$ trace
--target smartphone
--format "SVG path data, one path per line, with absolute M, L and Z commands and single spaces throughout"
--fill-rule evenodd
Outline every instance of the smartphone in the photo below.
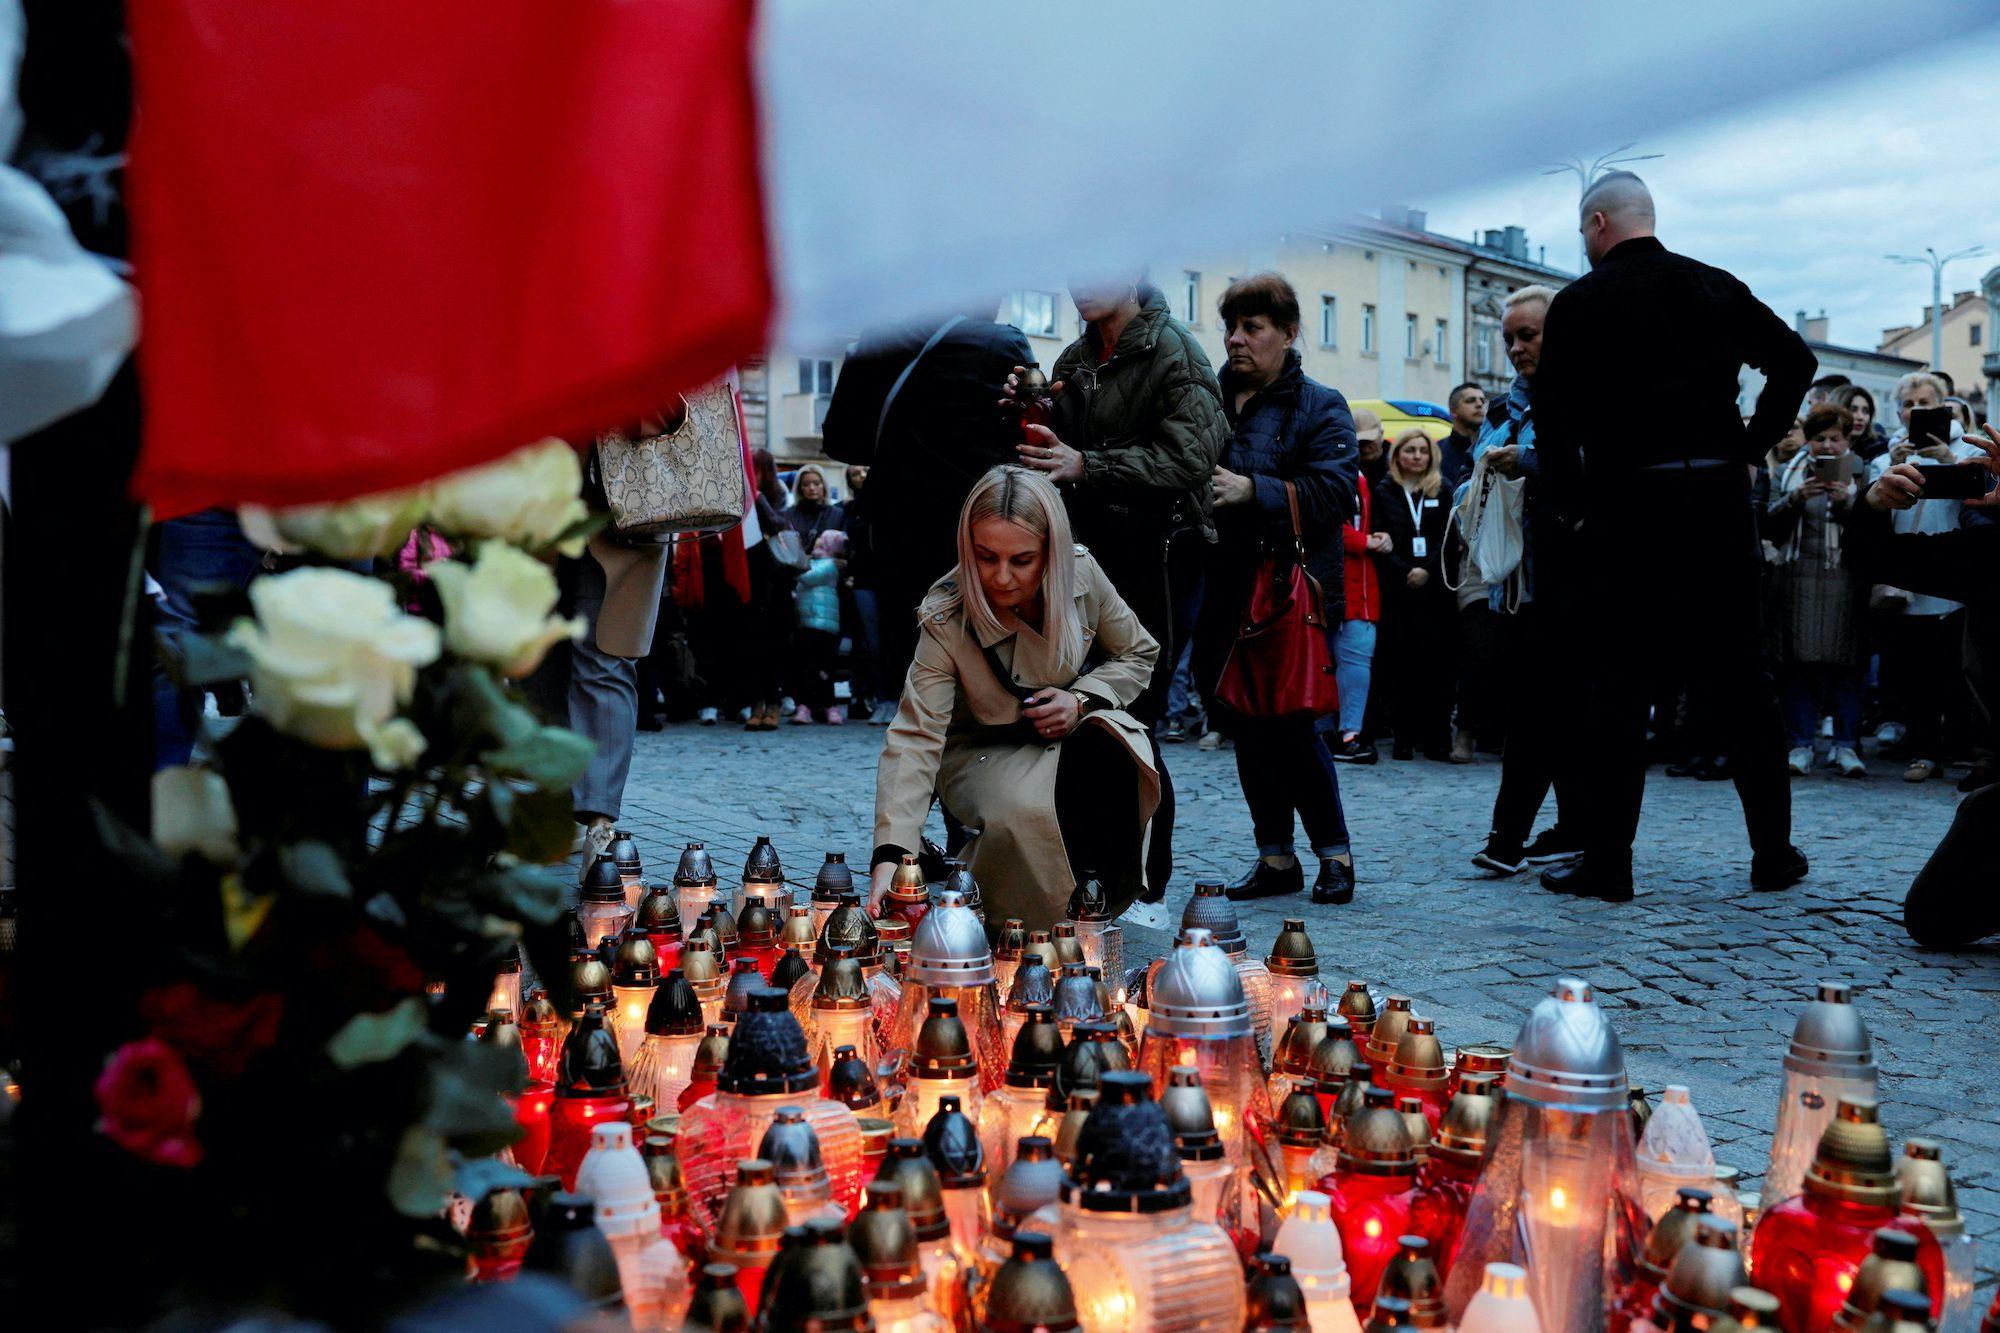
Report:
M 1837 482 L 1846 480 L 1852 473 L 1852 456 L 1848 454 L 1837 455 L 1815 455 L 1810 460 L 1810 466 L 1815 477 L 1826 482 Z
M 1924 479 L 1923 499 L 1969 499 L 1982 497 L 1991 489 L 1992 475 L 1984 464 L 1972 463 L 1955 464 L 1918 464 L 1919 469 Z
M 1919 449 L 1929 447 L 1928 437 L 1934 436 L 1939 440 L 1949 442 L 1951 437 L 1952 411 L 1947 407 L 1940 406 L 1933 408 L 1913 408 L 1910 413 L 1909 438 L 1912 444 Z

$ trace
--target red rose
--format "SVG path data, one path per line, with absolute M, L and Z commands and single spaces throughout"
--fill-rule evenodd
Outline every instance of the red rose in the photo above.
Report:
M 240 1076 L 252 1057 L 276 1043 L 283 1006 L 281 995 L 262 992 L 239 1004 L 214 998 L 190 982 L 177 982 L 150 989 L 139 998 L 139 1013 L 151 1034 L 168 1043 L 196 1065 L 227 1081 Z
M 128 1043 L 112 1054 L 93 1089 L 101 1114 L 96 1129 L 132 1154 L 157 1164 L 186 1168 L 195 1166 L 202 1158 L 202 1149 L 192 1130 L 201 1106 L 198 1091 L 178 1051 L 164 1042 L 151 1037 Z

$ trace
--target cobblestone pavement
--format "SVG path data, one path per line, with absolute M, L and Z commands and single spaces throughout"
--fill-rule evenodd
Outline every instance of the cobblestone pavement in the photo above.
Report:
M 1244 926 L 1254 950 L 1267 950 L 1285 915 L 1305 917 L 1328 981 L 1367 977 L 1381 991 L 1410 995 L 1449 1046 L 1511 1039 L 1523 1015 L 1558 974 L 1577 974 L 1594 984 L 1622 1039 L 1634 1080 L 1655 1091 L 1670 1081 L 1688 1085 L 1722 1161 L 1740 1167 L 1751 1189 L 1765 1164 L 1784 1047 L 1797 1012 L 1821 977 L 1854 982 L 1882 1071 L 1882 1113 L 1893 1139 L 1922 1134 L 1943 1142 L 1970 1228 L 1981 1237 L 1982 1286 L 2000 1272 L 2000 1088 L 1992 1052 L 2000 997 L 2000 947 L 1937 955 L 1916 949 L 1900 929 L 1901 894 L 1948 822 L 1957 795 L 1948 784 L 1907 785 L 1883 763 L 1868 782 L 1816 776 L 1794 783 L 1796 840 L 1814 865 L 1811 877 L 1785 894 L 1752 894 L 1747 887 L 1748 846 L 1731 786 L 1651 775 L 1637 859 L 1641 896 L 1628 906 L 1572 900 L 1541 892 L 1529 874 L 1495 881 L 1467 863 L 1482 840 L 1499 770 L 1491 758 L 1466 767 L 1385 760 L 1339 773 L 1359 871 L 1357 901 L 1345 908 L 1315 907 L 1300 897 L 1243 905 Z M 842 850 L 858 868 L 869 852 L 878 728 L 786 727 L 774 734 L 684 724 L 640 737 L 622 822 L 639 837 L 651 872 L 668 873 L 679 845 L 705 840 L 725 876 L 761 833 L 772 836 L 794 881 L 808 885 L 824 850 Z M 1176 878 L 1164 906 L 1127 917 L 1127 957 L 1137 961 L 1163 949 L 1194 879 L 1240 875 L 1254 852 L 1230 750 L 1203 753 L 1190 744 L 1167 748 L 1180 799 Z

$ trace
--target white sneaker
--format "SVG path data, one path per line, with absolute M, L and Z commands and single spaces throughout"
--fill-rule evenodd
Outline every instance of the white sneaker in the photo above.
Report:
M 1197 743 L 1199 751 L 1213 751 L 1219 749 L 1223 739 L 1221 732 L 1212 730 L 1202 734 Z
M 1811 747 L 1802 746 L 1791 749 L 1787 760 L 1789 772 L 1795 776 L 1805 776 L 1809 773 L 1813 759 L 1813 751 Z
M 700 724 L 706 726 L 711 726 L 717 724 L 719 717 L 719 712 L 717 707 L 702 707 L 697 711 Z
M 1901 743 L 1907 735 L 1907 730 L 1904 724 L 1890 719 L 1880 724 L 1874 734 L 1875 741 L 1880 745 L 1893 746 Z
M 1830 765 L 1838 769 L 1842 777 L 1859 778 L 1868 776 L 1866 766 L 1854 748 L 1847 746 L 1835 746 L 1829 758 Z

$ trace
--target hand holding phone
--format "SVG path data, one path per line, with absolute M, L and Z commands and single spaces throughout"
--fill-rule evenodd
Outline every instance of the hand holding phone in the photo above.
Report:
M 1919 465 L 1918 470 L 1923 478 L 1922 499 L 1965 500 L 1983 497 L 1990 488 L 1992 474 L 1983 464 L 1971 463 Z
M 1911 409 L 1909 423 L 1909 438 L 1913 445 L 1920 450 L 1931 446 L 1933 441 L 1948 442 L 1951 436 L 1952 414 L 1949 408 L 1941 406 L 1915 408 Z

